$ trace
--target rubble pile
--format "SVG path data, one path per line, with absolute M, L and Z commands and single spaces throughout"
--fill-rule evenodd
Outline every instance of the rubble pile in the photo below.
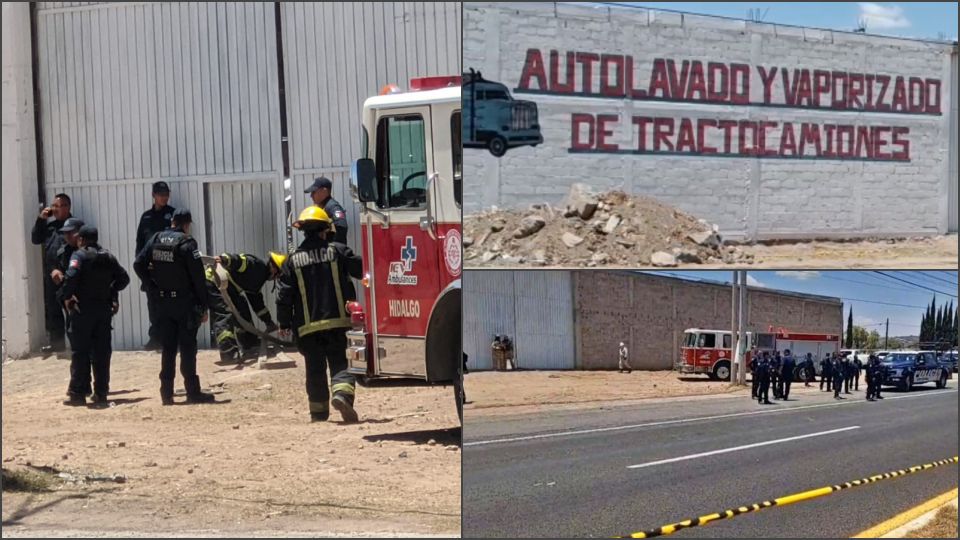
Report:
M 682 264 L 751 263 L 752 256 L 733 246 L 725 246 L 716 226 L 645 196 L 631 196 L 619 190 L 596 194 L 583 184 L 573 184 L 561 209 L 547 204 L 533 204 L 526 211 L 494 209 L 464 217 L 464 240 L 465 258 L 469 266 L 519 266 L 616 267 L 673 267 Z

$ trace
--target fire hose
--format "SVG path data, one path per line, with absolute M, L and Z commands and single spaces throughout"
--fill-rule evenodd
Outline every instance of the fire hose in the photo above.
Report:
M 296 344 L 292 341 L 283 340 L 258 328 L 253 324 L 242 317 L 233 302 L 228 292 L 229 283 L 229 275 L 226 269 L 216 262 L 215 257 L 203 255 L 202 260 L 205 265 L 213 268 L 214 282 L 220 292 L 225 303 L 241 328 L 261 338 L 284 347 L 291 347 Z

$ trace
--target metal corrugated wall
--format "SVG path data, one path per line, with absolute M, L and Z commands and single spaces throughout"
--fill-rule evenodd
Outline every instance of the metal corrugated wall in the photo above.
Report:
M 397 2 L 285 3 L 281 5 L 289 153 L 295 212 L 299 212 L 310 201 L 302 191 L 318 175 L 328 176 L 334 184 L 333 195 L 345 207 L 350 224 L 349 244 L 356 249 L 360 244 L 357 212 L 349 193 L 350 163 L 361 156 L 361 113 L 363 101 L 391 82 L 407 89 L 410 78 L 433 75 L 458 75 L 461 71 L 461 2 Z
M 281 191 L 282 168 L 275 14 L 272 3 L 43 3 L 37 6 L 38 70 L 45 189 L 48 199 L 61 190 L 72 196 L 75 214 L 100 228 L 102 241 L 131 273 L 138 216 L 151 204 L 150 185 L 161 178 L 172 185 L 171 205 L 191 208 L 195 220 L 194 233 L 203 252 L 234 250 L 261 254 L 269 247 L 280 246 L 283 234 L 275 212 Z M 121 296 L 121 315 L 115 324 L 114 347 L 120 349 L 139 348 L 146 339 L 146 305 L 136 279 Z
M 464 295 L 463 347 L 468 356 L 468 368 L 481 370 L 493 368 L 490 346 L 496 334 L 505 334 L 514 340 L 515 354 L 518 367 L 525 369 L 574 369 L 576 354 L 574 344 L 573 295 L 570 271 L 466 271 L 463 279 Z

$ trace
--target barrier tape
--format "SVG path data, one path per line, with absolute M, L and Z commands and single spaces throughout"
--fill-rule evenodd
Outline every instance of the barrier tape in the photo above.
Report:
M 686 520 L 645 531 L 633 533 L 625 537 L 634 538 L 649 538 L 672 534 L 680 530 L 705 525 L 714 521 L 732 518 L 736 516 L 776 506 L 783 506 L 823 496 L 839 491 L 880 481 L 886 479 L 899 477 L 950 464 L 957 464 L 960 459 L 960 455 L 954 457 L 905 469 L 890 472 L 836 485 L 810 490 L 751 505 L 731 509 Z

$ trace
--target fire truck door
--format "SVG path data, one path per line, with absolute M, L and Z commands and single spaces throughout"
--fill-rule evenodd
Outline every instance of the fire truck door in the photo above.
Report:
M 380 372 L 386 374 L 420 376 L 425 374 L 423 339 L 432 306 L 439 290 L 439 262 L 431 229 L 422 227 L 422 222 L 429 216 L 427 190 L 435 168 L 430 132 L 432 127 L 430 106 L 425 106 L 378 110 L 375 141 L 377 174 L 380 199 L 377 204 L 389 217 L 389 224 L 370 224 L 374 256 L 374 277 L 376 312 L 376 331 L 384 354 L 380 359 Z
M 429 184 L 431 212 L 428 217 L 437 239 L 434 243 L 439 263 L 437 291 L 442 291 L 448 283 L 459 277 L 461 270 L 462 249 L 461 232 L 461 203 L 459 195 L 462 182 L 462 147 L 460 140 L 462 133 L 459 103 L 440 103 L 431 106 L 433 155 L 435 167 Z

